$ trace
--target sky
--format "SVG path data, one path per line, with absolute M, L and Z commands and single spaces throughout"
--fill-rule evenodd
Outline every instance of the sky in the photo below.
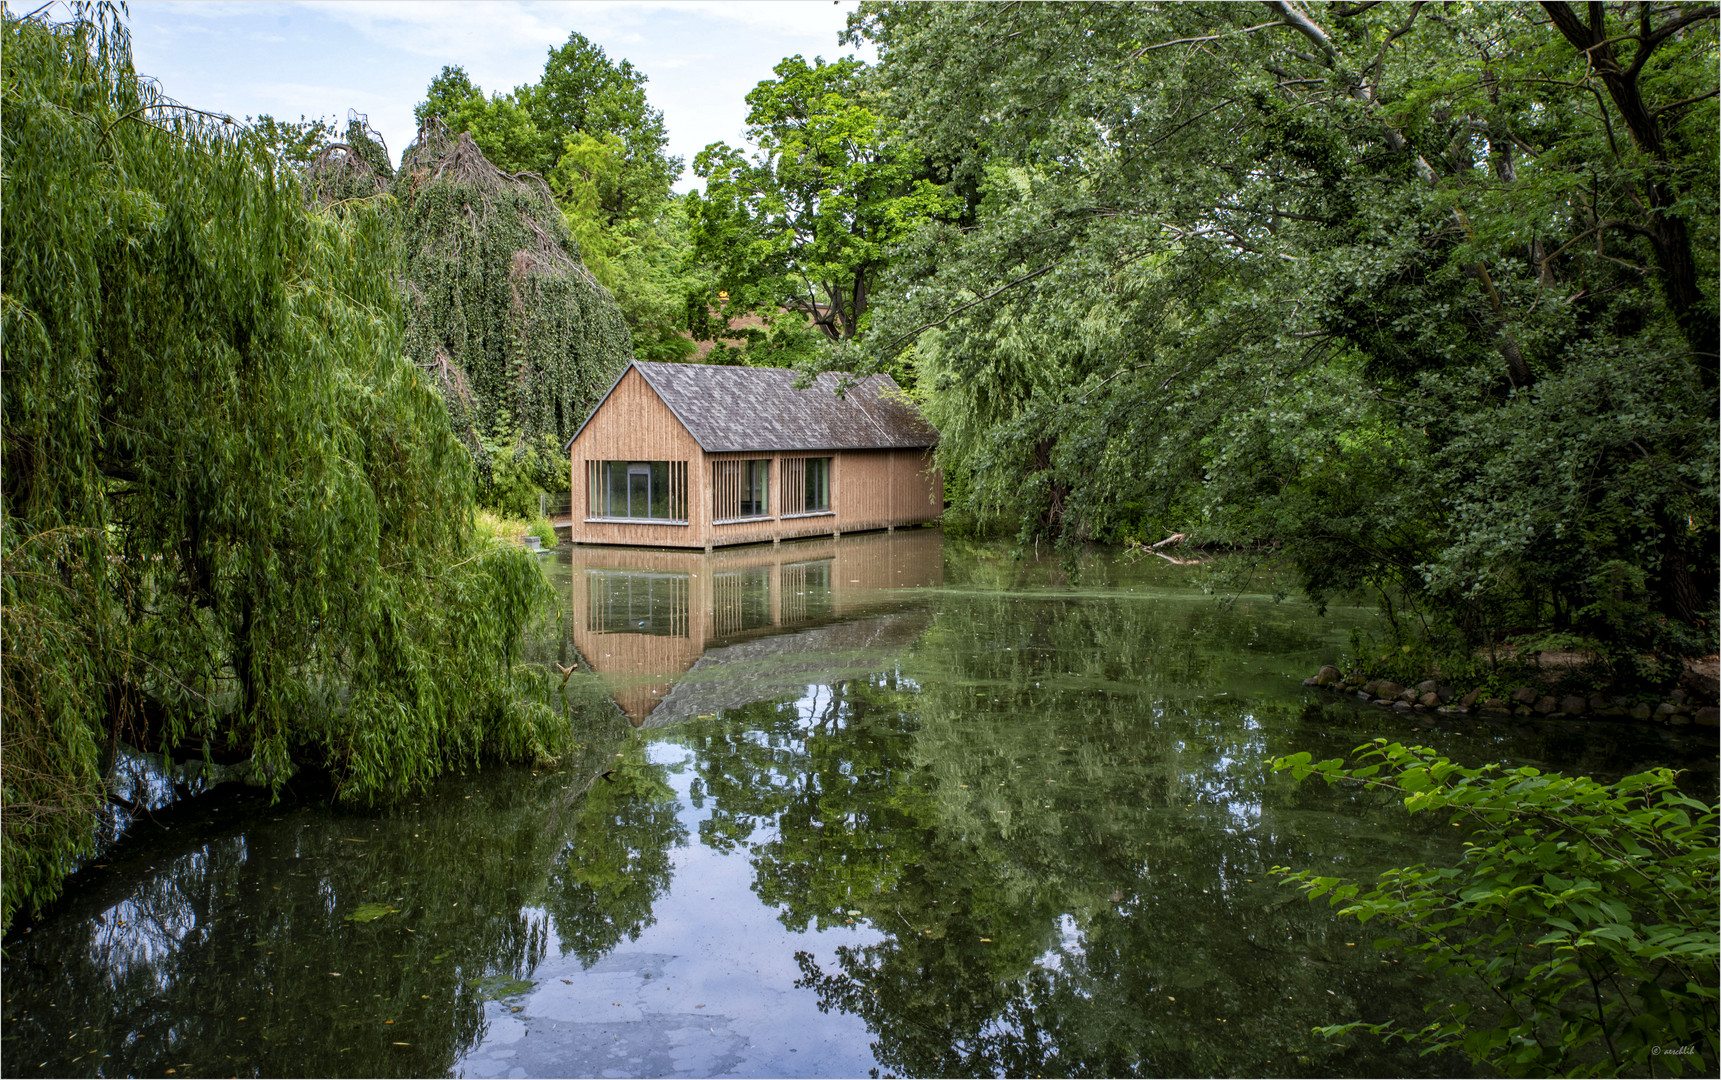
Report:
M 460 65 L 486 93 L 505 91 L 540 78 L 547 53 L 577 30 L 618 61 L 625 58 L 648 77 L 646 98 L 665 115 L 670 154 L 683 157 L 686 166 L 675 189 L 684 192 L 700 185 L 691 168 L 694 155 L 712 141 L 743 145 L 747 94 L 786 55 L 875 58 L 837 43 L 854 0 L 535 0 L 329 0 L 325 2 L 276 2 L 272 0 L 130 0 L 128 21 L 136 70 L 159 80 L 166 94 L 190 106 L 241 118 L 267 113 L 282 121 L 323 116 L 343 127 L 349 108 L 365 113 L 396 161 L 415 135 L 413 108 L 443 65 Z

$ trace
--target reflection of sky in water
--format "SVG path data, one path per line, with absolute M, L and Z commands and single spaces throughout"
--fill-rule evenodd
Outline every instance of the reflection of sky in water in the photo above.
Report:
M 1347 875 L 1451 852 L 1442 830 L 1407 826 L 1397 808 L 1342 790 L 1268 777 L 1265 759 L 1301 749 L 1332 757 L 1377 734 L 1428 743 L 1464 760 L 1518 759 L 1600 773 L 1678 756 L 1678 746 L 1630 729 L 1489 726 L 1425 729 L 1405 718 L 1306 697 L 1299 678 L 1341 648 L 1347 621 L 1252 597 L 1223 608 L 1196 590 L 1186 569 L 1095 563 L 1074 583 L 1050 563 L 1002 559 L 985 547 L 946 551 L 926 532 L 839 547 L 688 556 L 580 550 L 551 563 L 569 637 L 532 646 L 543 663 L 584 655 L 641 731 L 606 712 L 585 721 L 586 758 L 566 771 L 490 770 L 453 778 L 390 813 L 257 806 L 183 829 L 156 848 L 119 849 L 48 921 L 8 941 L 5 1071 L 75 1075 L 160 1073 L 567 1075 L 1156 1074 L 1357 1075 L 1463 1069 L 1369 1044 L 1346 1051 L 1310 1037 L 1311 1026 L 1359 1018 L 1417 1023 L 1430 985 L 1353 943 L 1357 933 L 1271 878 L 1271 865 L 1338 865 Z M 141 759 L 123 788 L 138 802 L 166 799 L 169 778 Z M 718 575 L 753 589 L 718 619 Z

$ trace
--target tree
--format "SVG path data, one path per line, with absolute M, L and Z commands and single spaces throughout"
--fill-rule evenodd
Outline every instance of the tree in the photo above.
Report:
M 625 143 L 614 133 L 600 139 L 582 134 L 570 140 L 567 152 L 549 178 L 569 230 L 594 276 L 613 292 L 632 333 L 635 357 L 643 360 L 676 362 L 686 359 L 695 346 L 686 334 L 685 301 L 703 275 L 688 265 L 689 243 L 685 200 L 668 194 L 666 184 L 660 198 L 635 202 L 620 193 L 629 183 Z M 620 205 L 635 216 L 615 218 L 610 208 Z
M 132 70 L 127 33 L 107 7 L 91 15 L 55 25 L 42 14 L 0 21 L 7 66 L 0 164 L 9 216 L 4 257 L 4 455 L 0 496 L 3 599 L 3 919 L 48 901 L 93 838 L 105 772 L 121 745 L 242 767 L 277 790 L 297 768 L 327 772 L 344 801 L 382 801 L 419 787 L 446 769 L 490 757 L 551 760 L 567 746 L 567 728 L 550 713 L 545 680 L 515 665 L 521 628 L 551 598 L 530 558 L 482 542 L 474 533 L 471 466 L 432 387 L 404 358 L 392 213 L 374 197 L 321 213 L 265 146 L 224 120 L 174 104 Z
M 421 123 L 439 117 L 453 136 L 468 132 L 485 157 L 505 173 L 536 172 L 547 180 L 585 264 L 619 302 L 641 359 L 683 360 L 693 349 L 684 334 L 686 296 L 696 278 L 686 265 L 685 215 L 669 189 L 681 170 L 681 160 L 664 154 L 667 141 L 662 114 L 647 103 L 644 76 L 625 59 L 617 63 L 582 35 L 574 32 L 563 46 L 550 50 L 541 80 L 487 98 L 461 67 L 444 67 L 415 111 Z
M 491 162 L 505 173 L 534 172 L 544 175 L 553 166 L 557 147 L 554 136 L 538 128 L 529 110 L 522 104 L 519 91 L 486 97 L 480 88 L 473 84 L 461 66 L 445 66 L 427 89 L 427 99 L 415 106 L 415 115 L 421 127 L 432 119 L 440 121 L 453 136 L 469 132 Z
M 262 141 L 279 160 L 285 163 L 301 167 L 308 165 L 331 141 L 335 129 L 323 116 L 311 121 L 302 115 L 297 122 L 279 121 L 267 113 L 252 119 L 248 117 L 246 123 L 254 137 Z
M 1541 10 L 1525 5 L 1141 5 L 1058 8 L 864 4 L 849 31 L 879 46 L 878 82 L 904 138 L 973 199 L 972 223 L 926 223 L 899 247 L 864 343 L 875 365 L 912 363 L 928 414 L 944 433 L 940 459 L 977 515 L 1018 525 L 1024 537 L 1131 539 L 1193 529 L 1209 541 L 1278 545 L 1316 598 L 1359 591 L 1385 597 L 1401 631 L 1431 638 L 1458 654 L 1532 630 L 1575 634 L 1610 657 L 1619 675 L 1657 673 L 1640 659 L 1713 649 L 1715 478 L 1715 7 L 1603 7 L 1584 33 L 1636 43 L 1632 61 L 1593 67 Z
M 456 432 L 477 460 L 485 487 L 508 487 L 509 472 L 522 471 L 540 488 L 566 482 L 564 444 L 633 355 L 629 331 L 612 296 L 584 266 L 546 183 L 532 174 L 509 176 L 488 162 L 469 133 L 453 137 L 433 119 L 403 156 L 401 171 L 401 231 L 407 287 L 405 351 L 442 389 Z
M 661 201 L 682 170 L 681 159 L 665 155 L 667 136 L 661 111 L 651 107 L 645 96 L 646 77 L 628 61 L 612 62 L 601 48 L 576 32 L 560 47 L 550 51 L 540 81 L 517 91 L 537 128 L 552 142 L 551 170 L 586 140 L 610 141 L 617 166 L 612 180 L 604 186 L 600 204 L 612 224 L 639 216 L 642 210 Z
M 773 320 L 779 307 L 809 320 L 832 341 L 850 341 L 865 324 L 872 296 L 893 247 L 919 223 L 944 212 L 948 201 L 942 189 L 920 175 L 918 157 L 893 136 L 893 126 L 866 92 L 865 66 L 852 58 L 809 64 L 797 54 L 774 67 L 777 78 L 760 83 L 749 95 L 748 135 L 761 149 L 752 160 L 723 143 L 712 144 L 696 157 L 695 172 L 708 181 L 704 195 L 690 197 L 695 257 L 715 269 L 716 286 L 727 294 L 723 312 L 760 313 Z

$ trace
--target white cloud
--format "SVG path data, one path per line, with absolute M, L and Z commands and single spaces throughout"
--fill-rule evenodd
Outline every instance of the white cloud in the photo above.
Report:
M 168 93 L 194 106 L 240 115 L 327 115 L 339 121 L 350 107 L 366 114 L 397 156 L 414 135 L 412 109 L 442 65 L 460 65 L 487 93 L 505 91 L 539 78 L 547 52 L 578 30 L 616 59 L 626 59 L 647 76 L 647 98 L 665 114 L 672 153 L 689 160 L 710 141 L 743 141 L 747 93 L 787 55 L 836 57 L 851 52 L 836 40 L 853 2 L 731 2 L 727 0 L 600 0 L 530 3 L 519 0 L 467 3 L 380 0 L 241 2 L 229 0 L 132 0 L 130 20 L 139 70 L 158 77 Z M 697 183 L 687 172 L 678 189 Z

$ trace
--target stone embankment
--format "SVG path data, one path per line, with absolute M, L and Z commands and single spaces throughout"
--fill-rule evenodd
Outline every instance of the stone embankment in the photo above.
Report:
M 1519 686 L 1503 697 L 1485 696 L 1481 688 L 1466 692 L 1431 679 L 1409 687 L 1388 680 L 1370 679 L 1359 673 L 1346 674 L 1329 664 L 1304 682 L 1305 686 L 1349 694 L 1380 707 L 1452 715 L 1572 717 L 1590 717 L 1660 723 L 1672 726 L 1694 725 L 1711 728 L 1721 727 L 1721 713 L 1714 701 L 1702 702 L 1683 686 L 1671 689 L 1659 703 L 1623 695 L 1552 693 L 1545 687 Z

